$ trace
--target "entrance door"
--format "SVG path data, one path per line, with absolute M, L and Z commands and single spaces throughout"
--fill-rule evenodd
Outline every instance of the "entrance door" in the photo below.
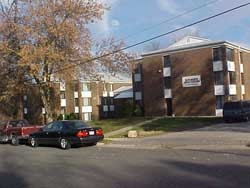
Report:
M 167 114 L 168 116 L 172 116 L 173 112 L 172 105 L 172 99 L 166 99 L 167 107 Z

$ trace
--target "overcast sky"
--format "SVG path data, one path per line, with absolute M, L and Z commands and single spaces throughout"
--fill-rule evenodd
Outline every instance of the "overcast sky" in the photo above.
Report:
M 205 18 L 248 2 L 250 0 L 184 0 L 105 0 L 101 0 L 110 6 L 111 10 L 107 11 L 103 17 L 103 20 L 91 28 L 94 38 L 99 39 L 105 36 L 114 36 L 118 39 L 124 39 L 128 46 L 172 30 Z M 213 40 L 225 40 L 240 44 L 246 47 L 250 47 L 250 6 L 248 6 L 200 24 L 191 27 L 182 31 L 158 39 L 162 47 L 165 47 L 174 40 L 185 33 L 199 33 L 200 37 L 207 38 Z M 173 19 L 175 16 L 202 6 L 204 7 L 180 17 Z M 146 44 L 145 44 L 130 50 L 140 52 Z M 166 21 L 170 19 L 173 21 Z

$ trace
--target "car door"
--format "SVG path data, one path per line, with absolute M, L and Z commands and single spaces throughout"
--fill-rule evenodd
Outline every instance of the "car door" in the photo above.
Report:
M 62 129 L 62 122 L 60 121 L 57 121 L 53 122 L 52 128 L 48 133 L 49 144 L 57 145 L 59 142 L 60 137 L 61 139 Z
M 51 144 L 51 133 L 53 130 L 53 122 L 50 123 L 43 127 L 42 132 L 41 130 L 38 134 L 37 132 L 37 138 L 40 144 Z

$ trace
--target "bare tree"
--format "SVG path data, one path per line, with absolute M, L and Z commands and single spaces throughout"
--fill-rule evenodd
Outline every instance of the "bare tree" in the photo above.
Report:
M 13 67 L 17 69 L 18 74 L 10 77 L 18 76 L 13 84 L 16 84 L 17 82 L 34 84 L 38 87 L 46 113 L 46 117 L 48 121 L 52 120 L 54 112 L 53 102 L 55 95 L 53 84 L 53 78 L 59 78 L 66 81 L 74 78 L 78 75 L 91 75 L 95 72 L 97 64 L 112 73 L 128 71 L 128 57 L 125 52 L 112 53 L 122 47 L 123 43 L 115 44 L 113 40 L 106 39 L 107 42 L 101 42 L 96 46 L 103 47 L 96 50 L 96 55 L 101 55 L 111 52 L 109 55 L 102 58 L 98 58 L 93 57 L 92 48 L 91 34 L 87 26 L 91 22 L 101 19 L 104 12 L 108 8 L 98 1 L 92 0 L 42 0 L 12 0 L 11 6 L 7 11 L 2 5 L 1 17 L 0 21 L 1 31 L 7 31 L 13 24 L 13 29 L 11 33 L 11 37 L 0 34 L 0 50 L 6 58 L 1 58 L 1 62 L 6 68 Z M 17 72 L 14 70 L 10 70 L 11 73 Z M 13 40 L 14 46 L 10 45 Z M 10 66 L 14 63 L 15 66 Z M 14 19 L 7 19 L 10 17 Z M 109 47 L 103 48 L 107 45 Z

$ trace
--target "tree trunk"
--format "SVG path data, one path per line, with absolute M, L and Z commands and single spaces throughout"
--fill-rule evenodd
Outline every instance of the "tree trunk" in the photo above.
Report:
M 51 100 L 50 101 L 51 97 L 49 91 L 49 86 L 45 85 L 43 86 L 41 86 L 39 87 L 41 95 L 42 102 L 45 109 L 45 113 L 46 121 L 49 122 L 53 121 L 54 120 L 53 117 L 53 113 L 52 106 L 54 106 L 50 104 Z

